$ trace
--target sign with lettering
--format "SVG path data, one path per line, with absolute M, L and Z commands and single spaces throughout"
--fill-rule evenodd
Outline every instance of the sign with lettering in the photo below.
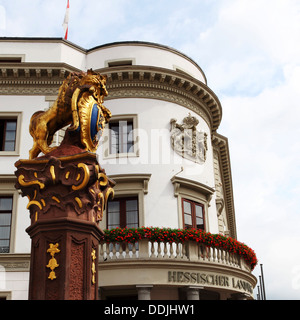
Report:
M 253 295 L 253 287 L 249 282 L 239 279 L 235 277 L 231 277 L 223 275 L 214 274 L 206 273 L 191 272 L 173 271 L 168 271 L 168 283 L 180 283 L 193 284 L 197 284 L 205 286 L 215 286 L 232 288 L 241 291 L 246 291 Z

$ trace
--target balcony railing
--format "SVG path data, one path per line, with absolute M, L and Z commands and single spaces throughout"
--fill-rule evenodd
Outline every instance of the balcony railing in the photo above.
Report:
M 131 260 L 142 259 L 152 261 L 162 260 L 172 262 L 170 261 L 210 263 L 227 266 L 251 272 L 251 266 L 240 256 L 236 253 L 233 253 L 221 248 L 212 247 L 204 244 L 193 241 L 188 241 L 184 243 L 154 242 L 144 239 L 143 239 L 136 242 L 134 245 L 127 242 L 111 243 L 101 243 L 99 253 L 100 254 L 99 263 L 103 263 L 111 261 L 122 260 Z
M 105 230 L 100 247 L 100 263 L 107 261 L 133 259 L 163 260 L 200 262 L 203 263 L 211 263 L 238 268 L 247 271 L 252 271 L 257 263 L 257 259 L 254 251 L 243 243 L 240 242 L 235 239 L 218 234 L 213 234 L 199 230 L 191 229 L 186 230 L 179 229 L 144 227 L 139 228 L 125 229 L 119 228 L 109 230 Z

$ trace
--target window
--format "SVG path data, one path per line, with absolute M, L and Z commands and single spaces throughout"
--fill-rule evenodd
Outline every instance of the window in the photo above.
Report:
M 0 63 L 21 63 L 22 61 L 22 57 L 14 57 L 12 56 L 13 57 L 6 56 L 8 57 L 4 57 L 0 55 Z
M 12 212 L 13 197 L 11 196 L 0 196 L 0 253 L 9 253 L 10 243 L 11 224 Z
M 116 67 L 125 66 L 132 65 L 132 60 L 115 60 L 117 61 L 112 61 L 108 62 L 108 67 Z
M 18 119 L 13 119 L 5 118 L 4 119 L 0 119 L 0 151 L 15 151 L 16 143 L 17 120 Z
M 15 156 L 19 155 L 20 149 L 20 138 L 22 119 L 22 112 L 0 112 L 0 156 Z
M 148 192 L 148 186 L 150 182 L 151 174 L 120 174 L 116 175 L 109 175 L 109 177 L 116 182 L 114 189 L 115 196 L 113 200 L 109 201 L 106 208 L 106 212 L 103 216 L 103 219 L 100 223 L 100 229 L 107 229 L 109 225 L 112 227 L 111 225 L 119 226 L 119 219 L 120 215 L 115 212 L 119 213 L 122 208 L 120 201 L 129 200 L 134 200 L 136 204 L 134 208 L 127 218 L 128 219 L 127 223 L 120 224 L 121 225 L 127 224 L 127 227 L 136 227 L 145 225 L 144 197 Z M 108 221 L 108 219 L 109 214 L 116 214 L 116 217 L 110 217 Z M 114 201 L 118 201 L 119 204 L 114 204 Z M 135 218 L 131 220 L 129 220 L 130 218 Z M 115 224 L 113 219 L 117 222 Z M 131 205 L 134 203 L 129 202 Z
M 113 115 L 108 124 L 107 130 L 104 130 L 102 141 L 103 156 L 104 160 L 134 157 L 139 157 L 139 143 L 138 118 L 137 114 L 125 114 L 121 115 Z
M 178 213 L 180 213 L 178 216 L 178 223 L 180 228 L 192 228 L 206 230 L 208 229 L 207 218 L 207 213 L 206 209 L 210 206 L 211 199 L 215 191 L 214 189 L 197 181 L 181 177 L 175 175 L 171 178 L 174 188 L 174 196 L 178 198 Z
M 115 121 L 109 122 L 109 129 L 110 135 L 109 139 L 110 143 L 109 149 L 111 154 L 130 153 L 134 152 L 133 127 L 133 121 L 131 120 L 122 120 L 118 121 Z
M 183 219 L 184 229 L 197 229 L 204 230 L 204 205 L 196 202 L 185 199 L 182 199 L 182 205 Z
M 138 197 L 128 197 L 126 198 L 120 198 L 108 201 L 107 212 L 107 229 L 109 230 L 118 227 L 123 228 L 127 227 L 128 228 L 137 228 L 139 224 L 138 203 Z

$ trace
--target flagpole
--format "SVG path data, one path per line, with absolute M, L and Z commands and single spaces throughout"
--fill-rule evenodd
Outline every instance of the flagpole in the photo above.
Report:
M 62 25 L 64 30 L 64 39 L 67 40 L 68 36 L 68 30 L 69 14 L 70 7 L 69 3 L 69 0 L 67 0 L 67 4 L 64 20 Z
M 263 266 L 264 265 L 260 264 L 261 270 L 262 285 L 262 289 L 264 297 L 264 300 L 266 300 L 265 286 L 264 279 L 263 270 Z

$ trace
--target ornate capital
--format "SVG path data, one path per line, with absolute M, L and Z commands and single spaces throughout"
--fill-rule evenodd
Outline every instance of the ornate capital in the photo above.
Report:
M 37 160 L 19 160 L 16 164 L 17 169 L 16 174 L 17 177 L 16 188 L 22 190 L 22 196 L 27 196 L 29 200 L 27 207 L 30 211 L 31 221 L 33 223 L 41 219 L 48 219 L 59 216 L 62 217 L 71 216 L 75 213 L 81 219 L 96 222 L 102 220 L 103 213 L 107 200 L 114 192 L 112 187 L 116 184 L 106 176 L 105 171 L 101 168 L 96 159 L 96 154 L 85 152 L 80 154 L 58 158 L 54 157 L 47 159 Z M 53 206 L 56 210 L 50 210 Z

